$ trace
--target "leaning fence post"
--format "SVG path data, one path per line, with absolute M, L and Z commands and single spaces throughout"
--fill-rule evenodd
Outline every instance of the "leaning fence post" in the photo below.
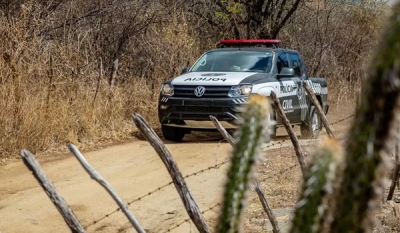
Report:
M 258 195 L 259 199 L 261 202 L 265 212 L 266 212 L 267 215 L 273 228 L 273 233 L 280 233 L 280 229 L 278 225 L 278 222 L 268 203 L 262 190 L 257 180 L 255 182 L 255 188 Z
M 99 183 L 112 197 L 115 200 L 122 211 L 134 227 L 138 233 L 145 233 L 145 230 L 141 227 L 139 223 L 134 216 L 129 210 L 126 205 L 115 190 L 113 188 L 102 176 L 102 175 L 92 168 L 90 164 L 89 164 L 76 146 L 72 144 L 67 144 L 67 146 L 70 151 L 77 159 L 84 169 L 90 176 L 93 179 Z
M 236 142 L 235 139 L 226 131 L 217 119 L 216 117 L 212 116 L 210 116 L 210 120 L 212 121 L 214 125 L 221 134 L 233 147 Z
M 293 130 L 289 121 L 286 116 L 278 99 L 275 93 L 275 92 L 272 91 L 270 95 L 272 101 L 272 105 L 273 105 L 275 109 L 277 114 L 282 118 L 282 122 L 291 140 L 295 150 L 301 169 L 303 176 L 304 176 L 306 169 L 306 167 L 304 159 L 305 157 L 303 152 L 301 148 L 297 137 Z
M 70 229 L 72 233 L 84 233 L 85 231 L 83 227 L 72 210 L 58 192 L 55 187 L 47 177 L 32 153 L 27 150 L 22 150 L 20 154 L 22 158 L 24 163 L 27 167 L 33 174 L 34 176 L 46 193 L 58 210 L 64 219 L 64 220 Z
M 181 198 L 188 214 L 200 233 L 210 233 L 210 230 L 197 205 L 186 185 L 186 183 L 181 174 L 175 161 L 170 153 L 161 140 L 154 131 L 140 114 L 133 114 L 132 118 L 135 124 L 155 150 L 163 162 L 167 169 Z
M 302 85 L 310 98 L 310 99 L 316 108 L 317 112 L 319 115 L 326 130 L 328 135 L 330 138 L 334 138 L 335 137 L 333 132 L 330 127 L 327 119 L 324 113 L 323 112 L 322 108 L 320 105 L 320 104 L 315 95 L 311 89 L 305 81 L 302 81 Z

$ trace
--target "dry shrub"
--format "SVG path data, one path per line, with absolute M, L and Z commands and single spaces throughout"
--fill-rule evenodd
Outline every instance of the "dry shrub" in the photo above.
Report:
M 0 129 L 0 158 L 16 157 L 20 149 L 25 148 L 35 153 L 46 151 L 52 148 L 63 148 L 65 142 L 70 141 L 79 144 L 81 148 L 88 145 L 95 145 L 106 140 L 112 141 L 130 138 L 136 130 L 131 121 L 130 115 L 135 112 L 142 114 L 155 128 L 159 127 L 157 116 L 157 101 L 161 83 L 179 74 L 184 66 L 191 64 L 206 50 L 213 48 L 221 36 L 233 38 L 233 34 L 229 26 L 215 27 L 203 16 L 216 13 L 207 8 L 192 8 L 185 2 L 151 0 L 147 1 L 104 0 L 97 3 L 88 1 L 55 1 L 19 0 L 0 3 L 0 52 L 0 99 Z M 379 15 L 384 5 L 363 6 L 351 8 L 330 5 L 322 10 L 301 6 L 293 18 L 280 33 L 279 37 L 289 46 L 299 50 L 304 55 L 311 76 L 326 77 L 330 87 L 330 99 L 332 103 L 348 99 L 362 76 L 361 66 L 374 43 L 374 36 L 381 25 Z M 111 89 L 109 85 L 113 63 L 117 58 L 119 62 L 115 86 Z M 375 6 L 382 7 L 371 15 L 368 9 L 379 9 Z M 193 12 L 197 9 L 204 12 Z
M 280 35 L 286 46 L 297 49 L 301 52 L 306 61 L 309 74 L 312 77 L 322 77 L 326 78 L 329 86 L 330 96 L 330 102 L 335 103 L 343 103 L 347 101 L 354 101 L 360 90 L 360 81 L 364 75 L 364 65 L 368 64 L 371 53 L 376 44 L 376 40 L 382 27 L 387 15 L 389 7 L 387 1 L 363 1 L 359 2 L 339 1 L 329 2 L 315 1 L 307 4 L 296 12 L 295 15 L 282 31 Z
M 2 53 L 0 60 L 0 85 L 0 109 L 0 158 L 16 157 L 20 149 L 25 148 L 35 153 L 42 152 L 52 148 L 61 148 L 69 141 L 81 146 L 94 145 L 101 142 L 128 139 L 136 129 L 131 122 L 131 114 L 136 112 L 142 114 L 154 127 L 158 128 L 157 103 L 161 83 L 175 75 L 190 61 L 200 55 L 195 39 L 187 33 L 188 24 L 184 22 L 184 17 L 175 12 L 170 21 L 148 26 L 146 32 L 128 41 L 120 58 L 119 67 L 117 74 L 117 85 L 111 90 L 107 79 L 110 75 L 108 53 L 95 43 L 95 34 L 84 28 L 70 29 L 67 35 L 63 35 L 56 40 L 47 39 L 48 35 L 37 35 L 37 31 L 48 26 L 44 20 L 32 22 L 31 18 L 38 18 L 38 12 L 42 12 L 32 5 L 33 1 L 27 1 L 20 12 L 15 13 L 19 20 L 10 22 L 4 17 L 0 17 L 4 26 L 1 36 L 5 42 L 0 46 Z M 34 28 L 33 32 L 25 29 L 30 25 Z M 107 55 L 97 57 L 98 53 Z
M 147 84 L 146 80 L 139 79 L 131 80 L 124 85 L 115 87 L 111 92 L 108 83 L 101 79 L 96 99 L 95 98 L 97 85 L 94 81 L 97 75 L 88 71 L 81 74 L 93 77 L 93 83 L 87 83 L 77 80 L 69 80 L 63 77 L 63 73 L 55 67 L 48 73 L 58 73 L 53 77 L 41 74 L 41 70 L 46 70 L 46 62 L 36 59 L 35 63 L 39 69 L 24 68 L 23 65 L 16 65 L 15 69 L 23 71 L 18 73 L 14 79 L 3 77 L 7 72 L 2 73 L 2 83 L 0 91 L 0 96 L 4 101 L 0 102 L 1 109 L 0 122 L 2 129 L 0 137 L 0 143 L 3 153 L 10 154 L 22 148 L 27 148 L 35 152 L 42 151 L 65 142 L 82 143 L 98 142 L 105 139 L 117 139 L 126 138 L 134 129 L 130 120 L 130 114 L 137 112 L 141 113 L 155 125 L 156 121 L 154 114 L 156 110 L 157 97 Z M 5 69 L 11 72 L 11 68 Z M 47 78 L 37 78 L 43 76 Z
M 167 22 L 155 25 L 148 28 L 148 33 L 142 37 L 135 56 L 138 59 L 131 62 L 140 68 L 135 70 L 137 76 L 144 77 L 148 80 L 160 82 L 170 79 L 180 74 L 181 70 L 186 66 L 193 63 L 204 51 L 201 51 L 198 40 L 194 36 L 189 34 L 190 26 L 183 13 L 175 12 L 170 16 L 170 22 Z M 158 91 L 161 86 L 157 86 L 156 90 Z M 138 71 L 144 67 L 143 72 Z

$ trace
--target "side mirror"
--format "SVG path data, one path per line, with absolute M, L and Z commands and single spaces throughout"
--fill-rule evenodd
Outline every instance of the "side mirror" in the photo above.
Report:
M 181 74 L 187 73 L 188 72 L 190 68 L 188 67 L 184 67 L 181 72 Z
M 284 67 L 278 75 L 277 73 L 277 77 L 279 78 L 288 77 L 293 77 L 297 76 L 295 74 L 295 72 L 293 68 L 285 67 Z

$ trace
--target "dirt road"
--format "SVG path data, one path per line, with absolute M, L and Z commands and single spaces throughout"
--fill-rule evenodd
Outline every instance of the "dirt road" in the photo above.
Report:
M 33 177 L 22 163 L 8 165 L 0 169 L 0 233 L 13 232 L 36 232 L 68 232 L 68 229 L 54 206 Z M 167 183 L 171 180 L 164 166 L 152 148 L 145 142 L 137 142 L 115 146 L 103 150 L 84 154 L 92 166 L 104 176 L 120 194 L 125 201 L 130 201 L 151 191 Z M 61 194 L 66 200 L 84 225 L 88 225 L 92 221 L 103 216 L 117 207 L 115 203 L 103 188 L 89 178 L 75 158 L 69 157 L 61 161 L 51 162 L 43 164 L 43 169 Z M 154 194 L 137 203 L 133 203 L 130 208 L 144 227 L 156 232 L 168 225 L 168 219 L 186 218 L 186 213 L 173 186 L 169 186 L 162 191 Z M 218 147 L 218 143 L 214 142 L 171 144 L 167 147 L 173 154 L 183 175 L 188 174 L 222 161 L 227 158 L 230 147 L 226 142 Z M 188 185 L 198 203 L 199 207 L 203 209 L 219 200 L 218 195 L 221 191 L 221 184 L 223 183 L 225 167 L 207 172 L 199 176 L 189 178 Z M 88 231 L 105 232 L 117 232 L 120 228 L 114 226 L 123 226 L 128 222 L 122 213 L 118 212 L 92 227 L 88 228 Z
M 17 162 L 0 167 L 0 233 L 29 232 L 70 232 L 57 210 L 22 162 Z M 75 158 L 70 155 L 60 160 L 41 163 L 43 169 L 61 194 L 69 204 L 83 225 L 87 226 L 87 232 L 135 232 L 121 211 L 114 213 L 93 225 L 93 223 L 118 207 L 105 190 L 88 176 Z M 150 145 L 144 141 L 137 140 L 131 143 L 109 147 L 98 151 L 83 153 L 91 165 L 104 176 L 119 193 L 127 203 L 172 181 L 164 166 Z M 164 232 L 188 217 L 173 185 L 170 185 L 128 206 L 142 225 L 149 232 Z M 203 139 L 188 137 L 185 142 L 177 144 L 167 144 L 184 176 L 209 167 L 221 162 L 228 158 L 231 147 L 226 142 L 220 143 L 221 138 L 217 135 L 213 138 Z M 224 164 L 218 169 L 212 169 L 186 179 L 188 186 L 201 210 L 205 210 L 219 202 L 228 165 Z M 268 157 L 259 170 L 263 176 L 271 174 L 288 165 L 296 163 L 295 157 L 290 150 L 290 142 L 286 140 L 283 144 L 268 148 Z M 298 178 L 290 178 L 289 185 L 289 197 L 287 191 L 280 191 L 279 186 L 274 192 L 271 202 L 273 207 L 281 207 L 292 206 L 296 198 L 296 188 L 292 187 L 300 182 Z M 196 232 L 192 223 L 188 222 L 172 230 L 172 232 Z M 219 207 L 205 213 L 205 217 L 212 227 L 215 223 Z M 345 132 L 347 121 L 336 125 L 334 129 L 338 132 Z M 267 185 L 287 185 L 283 181 L 275 180 Z M 350 114 L 344 113 L 336 118 L 345 117 Z M 297 169 L 292 175 L 299 178 Z M 280 141 L 287 137 L 280 137 L 275 141 Z M 258 212 L 253 216 L 263 215 Z M 252 197 L 249 202 L 256 200 Z M 270 191 L 266 195 L 273 195 Z M 291 199 L 287 203 L 284 199 Z M 252 224 L 249 219 L 247 223 Z

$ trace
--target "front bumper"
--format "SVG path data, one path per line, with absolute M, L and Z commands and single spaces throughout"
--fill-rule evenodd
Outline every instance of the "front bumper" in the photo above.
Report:
M 158 109 L 158 113 L 159 121 L 161 124 L 179 127 L 203 129 L 216 129 L 208 117 L 211 115 L 216 117 L 226 129 L 236 128 L 236 121 L 242 105 L 247 103 L 248 97 L 224 98 L 194 98 L 174 97 L 164 96 L 160 95 Z

